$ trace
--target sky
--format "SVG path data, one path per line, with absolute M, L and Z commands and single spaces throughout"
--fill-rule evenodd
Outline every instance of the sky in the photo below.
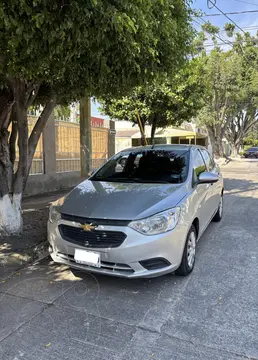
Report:
M 237 12 L 254 10 L 258 10 L 258 0 L 211 0 L 214 4 L 216 1 L 216 6 L 224 12 Z M 258 12 L 256 13 L 245 13 L 232 15 L 228 15 L 233 21 L 245 31 L 249 31 L 253 36 L 258 30 Z M 214 7 L 213 9 L 209 9 L 207 5 L 207 0 L 193 0 L 192 8 L 202 10 L 206 14 L 217 14 L 221 12 Z M 219 16 L 203 17 L 206 21 L 210 21 L 212 24 L 223 28 L 224 24 L 231 22 L 224 15 Z M 98 110 L 99 104 L 92 102 L 91 111 L 93 116 L 99 116 L 103 117 Z M 219 36 L 226 40 L 227 38 L 222 28 L 222 30 Z M 200 31 L 200 25 L 195 24 L 196 29 Z M 202 23 L 201 22 L 198 18 L 198 22 Z
M 216 5 L 220 9 L 224 12 L 234 12 L 249 11 L 254 10 L 258 11 L 258 0 L 216 0 Z M 240 14 L 228 15 L 231 19 L 245 31 L 249 31 L 254 34 L 255 34 L 258 29 L 258 12 L 256 13 L 246 13 Z M 214 7 L 213 9 L 208 9 L 207 0 L 193 0 L 192 8 L 200 9 L 207 14 L 215 14 L 220 12 Z M 205 21 L 210 21 L 212 24 L 223 28 L 224 24 L 231 22 L 225 16 L 221 15 L 221 16 L 204 17 Z M 200 28 L 197 24 L 197 28 L 201 29 Z M 214 4 L 215 0 L 212 0 Z M 223 37 L 224 32 L 222 32 Z

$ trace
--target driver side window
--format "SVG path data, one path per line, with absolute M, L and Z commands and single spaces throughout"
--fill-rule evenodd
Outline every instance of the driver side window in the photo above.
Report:
M 207 171 L 212 171 L 214 169 L 215 165 L 213 158 L 210 155 L 207 150 L 202 149 L 201 152 L 202 155 L 206 165 L 207 169 Z
M 203 172 L 206 171 L 206 166 L 204 161 L 199 150 L 195 149 L 197 150 L 194 150 L 193 159 L 193 182 L 192 180 L 193 186 L 196 184 L 197 184 L 199 175 Z

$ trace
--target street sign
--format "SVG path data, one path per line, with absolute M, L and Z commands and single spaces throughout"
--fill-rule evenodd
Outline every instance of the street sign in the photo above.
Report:
M 116 130 L 114 129 L 110 129 L 110 131 L 109 131 L 111 135 L 116 135 Z

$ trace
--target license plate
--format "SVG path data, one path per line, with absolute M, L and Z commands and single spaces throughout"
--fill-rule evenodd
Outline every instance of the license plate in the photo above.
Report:
M 93 252 L 79 249 L 75 249 L 74 259 L 76 263 L 92 266 L 100 268 L 100 254 L 96 252 Z

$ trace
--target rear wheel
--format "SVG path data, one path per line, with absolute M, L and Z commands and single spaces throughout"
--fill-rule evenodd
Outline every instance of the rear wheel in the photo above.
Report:
M 213 221 L 218 222 L 220 222 L 223 216 L 223 195 L 221 195 L 220 203 L 219 204 L 216 214 L 214 216 Z
M 192 225 L 188 233 L 187 237 L 183 254 L 181 263 L 179 267 L 176 271 L 176 274 L 181 276 L 185 276 L 189 275 L 192 271 L 195 263 L 196 249 L 197 236 L 195 227 Z

